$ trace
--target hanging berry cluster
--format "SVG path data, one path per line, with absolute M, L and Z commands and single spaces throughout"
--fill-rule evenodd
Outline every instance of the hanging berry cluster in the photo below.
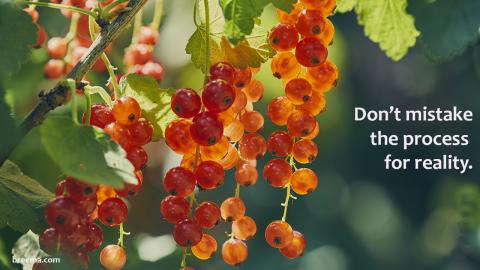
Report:
M 279 53 L 272 59 L 271 68 L 274 76 L 282 80 L 285 88 L 285 96 L 275 98 L 268 105 L 268 116 L 273 123 L 279 126 L 286 126 L 287 131 L 276 131 L 269 136 L 267 144 L 268 149 L 275 158 L 267 162 L 263 171 L 263 176 L 273 187 L 286 189 L 286 198 L 283 204 L 284 209 L 282 219 L 270 223 L 265 230 L 265 237 L 269 245 L 280 250 L 283 255 L 289 258 L 295 258 L 302 255 L 305 249 L 306 241 L 301 233 L 293 230 L 291 226 L 286 222 L 288 206 L 290 199 L 296 199 L 291 193 L 292 189 L 297 195 L 306 195 L 314 191 L 319 183 L 316 173 L 308 168 L 297 168 L 296 163 L 304 164 L 313 163 L 319 150 L 313 140 L 319 134 L 319 124 L 315 117 L 325 110 L 326 104 L 324 93 L 336 85 L 338 74 L 336 66 L 327 59 L 328 51 L 327 47 L 332 43 L 334 31 L 333 25 L 327 16 L 331 15 L 336 5 L 336 0 L 317 1 L 313 0 L 301 0 L 295 6 L 291 13 L 277 11 L 280 23 L 272 29 L 269 38 L 270 44 Z
M 92 105 L 89 124 L 101 128 L 127 151 L 127 157 L 135 167 L 138 184 L 125 184 L 122 189 L 114 189 L 108 186 L 91 184 L 69 177 L 58 183 L 55 191 L 56 197 L 48 203 L 45 209 L 45 217 L 51 228 L 46 229 L 40 236 L 40 245 L 43 250 L 51 254 L 57 254 L 61 252 L 83 268 L 87 268 L 89 264 L 88 254 L 101 246 L 103 239 L 102 229 L 94 223 L 97 219 L 104 225 L 110 227 L 120 226 L 120 237 L 119 244 L 106 246 L 101 252 L 100 261 L 107 269 L 121 269 L 126 261 L 126 254 L 123 248 L 123 222 L 127 219 L 128 209 L 124 199 L 134 195 L 138 192 L 143 182 L 143 175 L 140 169 L 146 165 L 148 157 L 142 146 L 150 142 L 153 131 L 151 126 L 146 119 L 141 118 L 141 112 L 139 104 L 131 97 L 122 97 L 114 102 L 112 109 L 102 104 Z M 82 120 L 86 121 L 87 117 L 85 113 Z
M 201 96 L 191 89 L 178 89 L 172 97 L 171 102 L 172 109 L 181 119 L 172 122 L 166 129 L 166 143 L 175 152 L 183 156 L 181 165 L 168 171 L 163 182 L 165 191 L 170 194 L 161 203 L 160 209 L 164 218 L 175 226 L 173 234 L 175 240 L 180 246 L 185 247 L 182 267 L 186 267 L 186 248 L 191 247 L 192 254 L 202 260 L 209 259 L 217 250 L 217 241 L 210 235 L 202 232 L 212 228 L 222 219 L 233 224 L 231 238 L 222 245 L 222 257 L 227 264 L 238 265 L 245 261 L 248 255 L 248 249 L 245 242 L 256 234 L 256 225 L 253 219 L 245 215 L 246 207 L 240 196 L 240 186 L 250 186 L 256 183 L 258 176 L 256 168 L 256 160 L 264 156 L 267 147 L 265 139 L 257 133 L 263 126 L 264 120 L 261 114 L 253 110 L 253 103 L 261 99 L 264 89 L 260 82 L 252 79 L 252 68 L 239 69 L 226 62 L 220 62 L 211 65 L 207 83 L 203 88 Z M 235 195 L 224 200 L 220 207 L 214 202 L 206 201 L 199 204 L 195 198 L 195 187 L 204 190 L 214 189 L 223 184 L 226 170 L 236 167 L 235 177 L 237 181 Z

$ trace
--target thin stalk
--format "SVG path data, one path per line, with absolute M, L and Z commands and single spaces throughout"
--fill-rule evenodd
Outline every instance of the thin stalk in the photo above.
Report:
M 125 235 L 129 235 L 130 233 L 125 231 L 124 229 L 124 225 L 122 222 L 119 226 L 119 237 L 118 242 L 117 244 L 122 247 L 124 246 L 124 237 Z
M 164 6 L 163 0 L 156 0 L 155 2 L 155 6 L 153 19 L 150 25 L 154 29 L 158 29 L 160 25 L 163 14 L 163 4 Z
M 91 94 L 85 94 L 86 104 L 86 119 L 85 123 L 88 125 L 90 124 L 91 118 L 91 113 L 92 99 L 90 95 Z
M 240 192 L 241 188 L 240 184 L 237 183 L 236 186 L 235 193 L 235 197 L 238 198 L 240 197 Z
M 38 6 L 51 8 L 58 9 L 65 9 L 80 13 L 96 18 L 97 14 L 94 12 L 88 10 L 73 6 L 68 5 L 51 3 L 43 2 L 28 1 L 24 1 L 21 3 L 28 5 L 33 5 Z
M 137 43 L 137 34 L 140 30 L 141 27 L 143 23 L 142 21 L 143 15 L 143 9 L 137 13 L 137 14 L 134 19 L 134 22 L 132 35 L 132 39 L 131 43 L 133 44 Z

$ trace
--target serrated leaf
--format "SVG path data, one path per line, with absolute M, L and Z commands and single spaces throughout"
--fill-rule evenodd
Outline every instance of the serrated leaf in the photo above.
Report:
M 43 217 L 43 213 L 42 209 L 54 195 L 43 187 L 36 181 L 27 176 L 12 162 L 7 160 L 0 169 L 0 227 L 9 226 L 15 230 L 22 232 L 26 232 L 30 229 L 34 231 L 39 232 L 47 226 Z
M 106 134 L 101 129 L 91 126 L 75 124 L 71 118 L 62 116 L 49 116 L 40 127 L 42 136 L 41 140 L 52 159 L 59 167 L 65 175 L 71 176 L 80 180 L 96 184 L 105 184 L 120 188 L 124 182 L 134 184 L 138 181 L 134 173 L 134 167 L 126 158 L 126 152 Z
M 210 63 L 215 63 L 221 61 L 226 61 L 238 67 L 258 67 L 276 54 L 269 44 L 267 37 L 268 33 L 259 26 L 254 26 L 251 35 L 247 36 L 241 41 L 237 45 L 233 45 L 229 43 L 225 36 L 222 35 L 225 23 L 220 7 L 217 2 L 210 0 L 210 8 L 211 34 L 209 38 L 210 46 Z M 205 17 L 201 15 L 203 11 L 202 6 L 202 1 L 200 1 L 199 19 L 201 24 L 190 38 L 186 48 L 187 54 L 190 54 L 193 64 L 204 72 L 208 69 L 205 65 L 205 47 L 207 40 L 205 28 Z
M 352 11 L 355 6 L 357 2 L 357 0 L 337 0 L 337 4 L 336 11 L 342 13 L 343 13 L 347 12 Z
M 365 34 L 373 41 L 379 44 L 381 49 L 392 59 L 397 61 L 403 58 L 411 47 L 415 45 L 419 33 L 415 27 L 414 22 L 414 18 L 406 12 L 407 0 L 359 0 L 355 8 L 358 18 L 359 23 L 364 26 Z
M 0 3 L 0 81 L 5 80 L 9 75 L 18 71 L 22 63 L 26 61 L 30 53 L 31 46 L 35 44 L 37 39 L 37 29 L 29 15 L 18 7 L 5 3 Z
M 417 26 L 422 33 L 420 37 L 421 42 L 428 56 L 434 60 L 442 61 L 447 60 L 464 53 L 467 48 L 479 41 L 480 35 L 480 1 L 476 0 L 438 0 L 433 3 L 425 0 L 421 1 L 413 1 L 411 10 L 416 16 L 416 22 Z
M 123 93 L 128 96 L 134 97 L 139 103 L 142 110 L 142 116 L 147 118 L 154 128 L 153 139 L 158 140 L 164 137 L 165 130 L 169 123 L 176 119 L 177 117 L 171 109 L 170 105 L 171 97 L 175 91 L 175 89 L 164 89 L 160 88 L 156 80 L 148 76 L 144 76 L 131 74 L 126 77 L 122 83 Z

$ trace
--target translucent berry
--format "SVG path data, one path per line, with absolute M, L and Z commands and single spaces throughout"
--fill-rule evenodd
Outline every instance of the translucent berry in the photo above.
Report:
M 103 129 L 105 126 L 115 121 L 115 120 L 111 111 L 108 107 L 108 106 L 101 104 L 95 104 L 91 106 L 90 126 L 91 125 L 92 125 Z M 84 112 L 82 119 L 85 124 L 86 121 L 86 116 Z
M 333 23 L 327 18 L 325 18 L 325 27 L 321 34 L 320 34 L 319 38 L 325 46 L 327 46 L 333 44 L 333 40 L 335 32 L 335 29 Z
M 196 183 L 194 174 L 189 170 L 185 168 L 181 167 L 176 167 L 169 170 L 166 174 L 163 183 L 165 191 L 170 194 L 179 196 L 184 197 L 188 196 L 194 191 Z
M 183 247 L 193 246 L 197 245 L 200 241 L 203 235 L 201 226 L 194 220 L 190 219 L 185 219 L 175 224 L 173 234 L 174 239 L 177 243 L 179 245 Z
M 255 233 L 256 235 L 257 227 L 255 222 L 251 217 L 245 216 L 235 220 L 232 224 L 232 232 L 235 238 L 239 239 L 240 240 L 248 240 L 254 237 Z
M 138 32 L 137 35 L 137 39 L 138 43 L 143 44 L 154 45 L 157 43 L 159 36 L 159 32 L 155 29 L 153 27 L 147 26 L 142 26 Z
M 244 216 L 245 214 L 246 208 L 244 202 L 239 198 L 235 197 L 231 197 L 226 199 L 222 202 L 220 209 L 221 211 L 221 215 L 224 220 L 230 222 L 234 221 Z
M 300 3 L 296 3 L 290 13 L 288 13 L 280 9 L 278 9 L 276 10 L 277 16 L 280 22 L 283 23 L 288 24 L 295 25 L 299 14 L 304 8 L 302 4 Z
M 271 67 L 272 72 L 273 76 L 279 79 L 285 80 L 289 80 L 293 78 L 298 76 L 301 72 L 301 66 L 298 62 L 294 54 L 290 52 L 283 52 L 279 53 L 272 58 Z
M 191 122 L 181 119 L 172 122 L 168 125 L 165 131 L 165 140 L 167 145 L 175 152 L 182 155 L 191 154 L 195 153 L 196 144 L 193 140 L 190 131 Z
M 138 65 L 142 65 L 146 63 L 153 58 L 153 47 L 149 45 L 143 44 L 133 44 L 131 45 L 125 49 L 124 60 L 125 65 L 130 66 Z
M 160 207 L 160 211 L 163 217 L 170 223 L 175 224 L 178 222 L 187 218 L 189 213 L 190 207 L 189 202 L 183 197 L 170 195 L 164 198 L 161 202 Z
M 37 27 L 37 39 L 36 44 L 32 47 L 34 48 L 38 48 L 42 47 L 45 42 L 48 38 L 47 34 L 44 28 L 41 26 L 37 24 L 35 24 Z
M 302 139 L 294 144 L 293 149 L 293 156 L 297 162 L 304 164 L 311 163 L 314 161 L 317 156 L 318 152 L 318 150 L 317 146 L 313 141 L 306 139 Z
M 52 254 L 56 253 L 57 247 L 61 240 L 61 234 L 54 228 L 49 228 L 45 230 L 39 235 L 39 240 L 40 248 L 44 251 L 48 253 Z
M 203 112 L 196 115 L 193 119 L 193 123 L 190 128 L 190 130 L 193 140 L 199 144 L 204 146 L 213 145 L 219 141 L 223 134 L 223 124 L 219 118 L 217 114 L 210 112 Z
M 264 119 L 261 113 L 260 113 L 256 111 L 252 111 L 248 112 L 245 112 L 241 117 L 241 121 L 243 125 L 245 130 L 249 132 L 256 132 L 263 128 L 264 123 Z
M 134 124 L 129 126 L 129 128 L 131 135 L 131 143 L 137 146 L 142 146 L 146 144 L 151 141 L 153 133 L 153 128 L 149 121 L 143 118 L 141 118 Z
M 195 220 L 199 223 L 202 228 L 207 229 L 211 229 L 217 225 L 219 223 L 221 216 L 220 208 L 214 202 L 210 202 L 206 201 L 201 203 L 198 206 L 195 210 Z
M 315 128 L 317 124 L 316 120 L 314 116 L 308 112 L 303 110 L 296 110 L 288 117 L 287 124 L 288 133 L 295 137 L 302 137 L 307 136 L 312 133 Z
M 297 44 L 295 52 L 296 57 L 298 62 L 302 65 L 306 67 L 312 67 L 317 66 L 322 64 L 326 61 L 328 54 L 328 50 L 321 41 L 312 37 L 308 37 L 303 39 Z
M 108 124 L 104 129 L 105 133 L 109 135 L 111 139 L 115 141 L 119 144 L 125 149 L 129 148 L 131 145 L 131 134 L 127 126 L 125 126 L 117 122 L 115 122 Z
M 258 172 L 255 166 L 253 166 L 247 163 L 244 163 L 237 167 L 237 168 L 235 172 L 235 179 L 237 183 L 243 186 L 249 186 L 253 185 L 257 182 L 258 178 Z
M 56 79 L 61 77 L 65 72 L 65 63 L 63 60 L 55 59 L 50 59 L 45 65 L 43 71 L 43 73 L 47 79 Z
M 264 178 L 268 183 L 274 187 L 280 188 L 285 186 L 289 183 L 292 173 L 292 169 L 290 164 L 286 160 L 282 159 L 273 159 L 268 161 L 263 170 L 263 174 Z
M 277 131 L 273 133 L 272 133 L 268 139 L 267 143 L 267 147 L 270 152 L 273 156 L 282 157 L 284 157 L 290 154 L 293 148 L 293 139 L 287 132 L 281 131 Z
M 287 247 L 292 241 L 294 237 L 292 228 L 287 222 L 281 221 L 272 221 L 267 227 L 265 231 L 265 237 L 268 244 L 274 248 L 278 248 L 279 249 Z
M 146 152 L 142 147 L 138 146 L 131 146 L 127 151 L 127 158 L 133 165 L 136 170 L 138 170 L 143 169 L 146 165 L 148 161 L 148 155 Z
M 117 122 L 123 125 L 131 125 L 137 122 L 140 117 L 141 113 L 141 109 L 139 103 L 132 97 L 125 96 L 116 100 L 113 104 L 112 113 L 114 117 Z
M 326 110 L 326 99 L 324 95 L 320 93 L 316 92 L 312 92 L 312 96 L 311 97 L 308 101 L 301 105 L 297 106 L 297 109 L 307 111 L 314 116 L 316 116 Z
M 313 91 L 317 92 L 322 93 L 326 92 L 336 85 L 338 77 L 338 70 L 337 66 L 333 63 L 328 60 L 321 65 L 317 66 L 318 67 L 307 68 L 307 72 L 306 76 L 307 78 L 313 86 Z
M 320 129 L 319 123 L 317 121 L 317 123 L 314 130 L 309 135 L 302 137 L 303 138 L 301 139 L 312 140 L 318 136 Z
M 77 180 L 71 177 L 67 177 L 69 178 L 66 178 L 65 187 L 69 197 L 73 199 L 78 201 L 91 198 L 96 197 L 96 193 L 98 189 L 98 186 Z
M 243 137 L 244 133 L 244 127 L 241 121 L 234 119 L 229 125 L 225 127 L 224 132 L 224 136 L 228 137 L 229 141 L 233 142 L 237 142 Z
M 96 195 L 97 195 L 97 203 L 100 204 L 107 199 L 116 197 L 117 194 L 114 188 L 110 186 L 103 185 L 99 185 Z
M 233 111 L 232 108 L 230 108 L 218 114 L 218 117 L 222 123 L 224 127 L 227 126 L 235 120 L 235 116 Z
M 319 37 L 325 27 L 325 21 L 324 17 L 321 12 L 322 11 L 316 10 L 307 10 L 302 11 L 297 18 L 296 27 L 299 33 L 305 37 Z
M 75 201 L 69 198 L 60 196 L 51 200 L 47 205 L 44 212 L 46 221 L 49 225 L 53 227 L 61 233 L 70 232 L 75 229 L 78 224 L 83 223 L 86 219 L 86 214 L 83 208 Z
M 336 0 L 300 0 L 300 4 L 301 3 L 306 7 L 304 8 L 311 9 L 319 10 L 322 12 L 323 16 L 330 16 L 333 12 L 336 6 Z
M 235 91 L 233 87 L 225 81 L 221 80 L 214 80 L 216 81 L 211 81 L 206 84 L 202 93 L 202 99 L 203 103 L 207 110 L 217 113 L 222 112 L 228 109 L 233 103 L 235 99 Z
M 199 187 L 203 189 L 213 189 L 223 184 L 225 175 L 223 168 L 219 163 L 212 161 L 204 161 L 200 163 L 195 171 L 195 178 Z
M 269 35 L 269 40 L 271 47 L 277 51 L 288 51 L 294 49 L 298 42 L 298 33 L 294 26 L 287 24 L 279 24 L 272 29 Z
M 310 100 L 312 95 L 312 87 L 310 83 L 305 79 L 301 78 L 296 78 L 291 80 L 286 84 L 285 91 L 287 97 L 292 103 L 296 105 L 300 105 Z
M 86 252 L 90 252 L 95 250 L 99 248 L 101 245 L 103 241 L 103 233 L 101 228 L 97 225 L 93 223 L 87 223 L 86 227 L 87 229 L 86 233 L 88 241 L 84 244 L 83 249 Z
M 104 225 L 112 227 L 116 226 L 122 223 L 126 220 L 128 214 L 128 210 L 127 206 L 124 201 L 118 198 L 109 198 L 102 202 L 99 207 L 98 212 L 98 218 Z
M 195 257 L 201 260 L 205 260 L 209 259 L 213 257 L 217 251 L 217 242 L 214 237 L 208 234 L 203 234 L 201 239 L 199 243 L 194 246 L 192 246 L 192 252 Z
M 245 93 L 241 90 L 239 89 L 235 89 L 235 99 L 231 107 L 230 107 L 234 113 L 239 113 L 246 107 L 247 103 L 247 97 Z
M 112 244 L 103 248 L 100 254 L 100 262 L 103 267 L 108 270 L 119 270 L 123 268 L 125 264 L 127 259 L 127 255 L 126 252 L 123 247 L 122 247 L 118 245 L 112 245 Z
M 288 99 L 288 98 L 281 96 L 283 97 L 277 97 L 270 101 L 267 108 L 267 113 L 270 119 L 273 123 L 277 125 L 282 126 L 287 124 L 287 120 L 291 114 L 292 114 L 295 109 L 295 106 Z
M 289 245 L 285 247 L 280 249 L 280 252 L 286 257 L 292 259 L 297 258 L 303 255 L 306 247 L 306 241 L 304 237 L 301 233 L 297 231 L 293 231 L 293 236 L 294 236 L 292 241 Z
M 262 136 L 257 133 L 251 133 L 243 136 L 239 143 L 239 149 L 240 155 L 243 159 L 250 160 L 254 160 L 261 159 L 265 155 L 267 148 L 266 141 Z
M 251 81 L 246 87 L 242 89 L 246 96 L 248 101 L 252 102 L 256 102 L 260 100 L 263 96 L 264 92 L 264 87 L 262 83 L 260 81 L 256 80 L 251 80 Z
M 222 159 L 218 160 L 218 163 L 222 166 L 224 170 L 229 170 L 234 167 L 236 166 L 240 159 L 238 152 L 236 148 L 236 147 L 231 144 L 229 144 L 229 148 L 227 153 Z
M 144 64 L 139 73 L 139 74 L 148 76 L 152 77 L 158 81 L 162 81 L 164 76 L 164 69 L 161 63 L 160 63 L 156 61 L 148 61 L 148 62 Z
M 217 161 L 221 159 L 227 155 L 230 144 L 227 138 L 228 137 L 223 136 L 215 145 L 209 146 L 200 146 L 200 153 L 202 157 L 202 160 L 210 160 Z
M 67 51 L 67 43 L 65 39 L 61 37 L 53 37 L 48 41 L 47 46 L 47 52 L 50 57 L 56 59 L 60 59 L 64 57 Z
M 233 85 L 235 88 L 240 89 L 241 89 L 247 86 L 251 81 L 252 77 L 252 73 L 251 69 L 247 67 L 247 68 L 242 69 L 240 68 L 235 68 L 235 79 Z
M 315 173 L 315 172 L 310 169 L 306 168 L 302 168 L 294 172 L 291 178 L 291 185 L 294 192 L 300 195 L 306 195 L 314 191 L 317 187 L 318 183 L 318 179 Z
M 199 95 L 193 90 L 188 88 L 183 88 L 177 90 L 171 99 L 171 107 L 174 112 L 180 117 L 185 118 L 189 118 L 193 117 L 199 113 L 201 109 L 201 99 Z
M 226 81 L 228 84 L 232 85 L 234 84 L 235 76 L 235 69 L 231 64 L 224 62 L 219 62 L 215 64 L 213 64 L 210 68 L 210 80 L 218 80 L 218 79 Z
M 238 266 L 245 262 L 248 256 L 248 248 L 246 244 L 242 241 L 237 239 L 230 239 L 225 242 L 224 243 L 222 247 L 222 257 L 225 263 L 226 263 L 233 266 Z

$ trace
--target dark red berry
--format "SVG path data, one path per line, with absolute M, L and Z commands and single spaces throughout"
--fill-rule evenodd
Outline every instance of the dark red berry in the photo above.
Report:
M 193 118 L 193 122 L 190 128 L 190 132 L 194 141 L 203 146 L 208 146 L 216 144 L 220 139 L 223 135 L 223 124 L 218 115 L 212 112 L 202 112 L 197 115 Z
M 177 243 L 179 245 L 183 247 L 193 246 L 199 243 L 201 239 L 202 235 L 202 230 L 200 225 L 195 221 L 191 219 L 186 219 L 177 223 L 174 227 L 173 235 L 174 239 Z
M 221 80 L 214 80 L 216 81 L 211 81 L 206 84 L 202 93 L 202 100 L 204 105 L 209 111 L 217 113 L 222 112 L 228 109 L 233 103 L 235 99 L 235 91 L 233 87 L 225 81 Z
M 163 182 L 164 188 L 166 192 L 172 195 L 176 195 L 178 196 L 185 197 L 189 195 L 194 191 L 196 183 L 194 175 L 191 171 L 185 168 L 181 167 L 176 167 L 169 170 L 166 174 Z
M 218 224 L 221 217 L 221 212 L 219 207 L 213 202 L 202 202 L 195 210 L 195 220 L 199 223 L 201 227 L 206 229 L 210 229 L 214 227 Z
M 163 199 L 160 205 L 160 211 L 164 218 L 170 223 L 175 224 L 178 222 L 187 218 L 190 208 L 188 201 L 184 198 L 179 196 L 174 196 L 170 195 Z
M 201 99 L 199 95 L 193 90 L 188 88 L 183 88 L 177 90 L 171 99 L 171 108 L 175 114 L 176 114 L 180 117 L 185 118 L 189 118 L 193 117 L 199 113 L 201 109 Z
M 195 171 L 195 177 L 199 186 L 203 189 L 213 189 L 223 184 L 225 175 L 223 167 L 218 163 L 214 161 L 204 161 L 200 163 Z
M 99 206 L 98 213 L 98 217 L 101 222 L 105 225 L 111 227 L 116 226 L 122 223 L 126 220 L 128 213 L 128 209 L 124 201 L 118 198 L 109 198 L 102 202 L 103 203 Z

